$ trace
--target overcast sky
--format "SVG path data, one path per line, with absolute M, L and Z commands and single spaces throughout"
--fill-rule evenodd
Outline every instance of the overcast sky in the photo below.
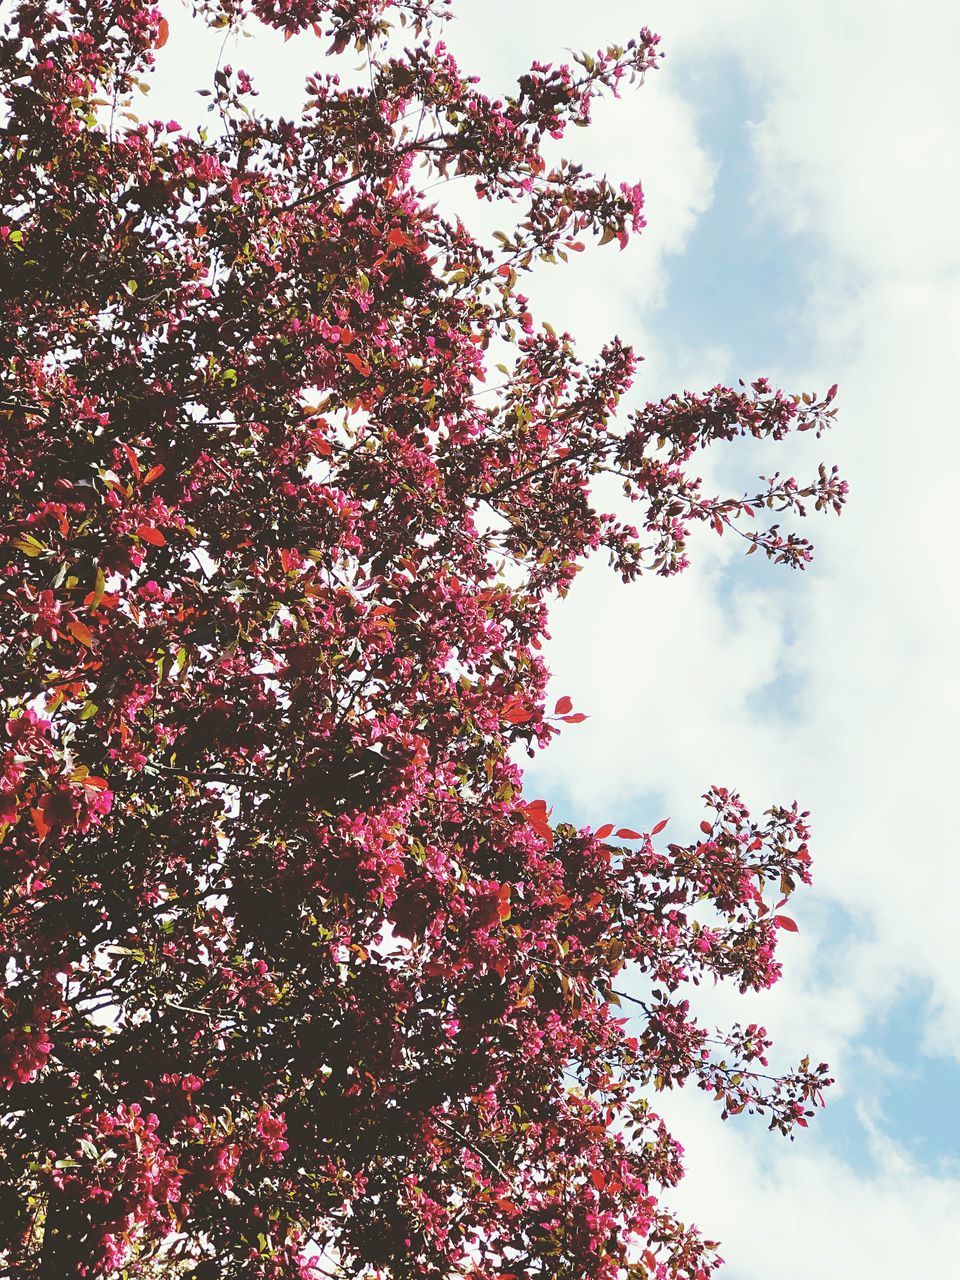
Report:
M 597 248 L 537 280 L 533 293 L 540 316 L 577 334 L 588 351 L 616 332 L 646 355 L 639 392 L 645 397 L 765 374 L 792 390 L 840 387 L 838 428 L 832 437 L 757 450 L 731 449 L 704 465 L 715 487 L 746 488 L 758 470 L 804 475 L 817 461 L 839 462 L 852 488 L 847 515 L 811 520 L 817 559 L 804 576 L 741 557 L 731 538 L 698 537 L 684 577 L 623 587 L 600 563 L 587 569 L 556 616 L 550 658 L 557 688 L 590 715 L 537 763 L 527 789 L 576 822 L 650 824 L 667 815 L 678 840 L 699 822 L 698 798 L 710 783 L 735 786 L 756 809 L 796 798 L 814 814 L 815 885 L 795 902 L 800 934 L 782 938 L 783 983 L 756 1000 L 704 993 L 717 1018 L 750 1015 L 775 1033 L 784 1063 L 807 1052 L 830 1061 L 839 1079 L 827 1110 L 794 1145 L 743 1118 L 723 1126 L 708 1099 L 682 1093 L 662 1106 L 688 1150 L 689 1176 L 676 1202 L 723 1245 L 727 1280 L 794 1280 L 943 1275 L 960 1249 L 960 968 L 957 825 L 958 620 L 955 519 L 960 437 L 955 388 L 960 340 L 960 8 L 948 0 L 808 0 L 803 6 L 760 0 L 457 0 L 449 44 L 493 89 L 506 88 L 531 61 L 627 38 L 645 23 L 661 33 L 668 58 L 643 89 L 597 111 L 594 129 L 574 132 L 575 155 L 618 179 L 643 180 L 649 228 L 624 254 Z M 161 57 L 158 102 L 186 123 L 197 107 L 188 90 L 208 83 L 219 40 L 195 29 L 169 0 L 172 37 Z M 225 58 L 256 70 L 266 98 L 292 109 L 291 86 L 322 60 L 322 44 L 257 35 Z

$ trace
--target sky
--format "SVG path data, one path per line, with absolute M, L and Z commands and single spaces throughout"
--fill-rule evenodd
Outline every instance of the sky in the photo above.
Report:
M 812 812 L 816 881 L 790 907 L 801 931 L 781 938 L 784 980 L 772 991 L 747 999 L 721 989 L 699 993 L 708 1020 L 761 1020 L 775 1036 L 782 1066 L 807 1053 L 830 1062 L 837 1079 L 827 1108 L 793 1144 L 744 1117 L 725 1124 L 704 1096 L 681 1090 L 659 1106 L 686 1147 L 688 1174 L 673 1203 L 722 1243 L 726 1280 L 796 1280 L 945 1274 L 960 1249 L 960 866 L 954 812 L 960 689 L 955 517 L 960 448 L 954 380 L 960 341 L 960 76 L 960 8 L 948 0 L 809 0 L 802 6 L 759 0 L 457 0 L 447 42 L 493 91 L 507 88 L 531 61 L 628 38 L 644 24 L 661 33 L 667 59 L 643 88 L 601 108 L 564 150 L 615 179 L 643 182 L 649 227 L 621 256 L 612 245 L 537 276 L 531 291 L 538 316 L 574 333 L 588 353 L 616 332 L 645 355 L 638 391 L 643 399 L 764 374 L 792 391 L 840 386 L 836 433 L 819 441 L 732 448 L 703 462 L 706 489 L 738 491 L 772 468 L 803 477 L 821 460 L 839 463 L 852 488 L 846 515 L 810 519 L 817 557 L 805 574 L 791 574 L 706 533 L 693 540 L 691 569 L 679 578 L 624 586 L 600 562 L 587 568 L 556 613 L 548 655 L 556 688 L 588 715 L 530 768 L 528 788 L 576 823 L 648 825 L 668 816 L 673 839 L 696 830 L 701 793 L 712 783 L 738 788 L 751 808 L 797 799 Z M 171 41 L 161 55 L 156 99 L 181 120 L 190 88 L 208 84 L 220 39 L 197 31 L 171 1 Z M 224 57 L 256 71 L 266 105 L 290 103 L 291 86 L 322 62 L 322 45 L 258 35 Z

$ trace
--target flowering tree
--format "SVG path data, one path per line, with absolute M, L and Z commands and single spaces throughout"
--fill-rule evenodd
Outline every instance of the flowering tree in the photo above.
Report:
M 713 787 L 695 840 L 562 823 L 523 790 L 515 747 L 541 748 L 578 715 L 567 698 L 544 705 L 546 610 L 595 550 L 626 580 L 681 570 L 692 523 L 739 532 L 752 551 L 801 567 L 808 543 L 756 517 L 842 505 L 846 485 L 824 468 L 808 486 L 777 476 L 742 497 L 704 494 L 689 464 L 711 442 L 826 427 L 832 398 L 789 397 L 765 383 L 673 396 L 616 418 L 636 357 L 616 338 L 590 363 L 526 309 L 524 274 L 595 239 L 622 248 L 643 223 L 641 191 L 544 158 L 544 141 L 589 118 L 592 100 L 656 66 L 654 34 L 559 67 L 534 64 L 511 97 L 492 102 L 443 48 L 441 0 L 198 0 L 197 11 L 219 27 L 261 21 L 318 44 L 319 71 L 296 122 L 261 115 L 247 74 L 218 68 L 206 132 L 135 118 L 129 102 L 167 37 L 166 19 L 140 0 L 23 0 L 2 35 L 0 426 L 0 669 L 2 676 L 0 1071 L 0 1263 L 6 1275 L 39 1277 L 341 1277 L 593 1280 L 706 1276 L 717 1263 L 712 1244 L 671 1217 L 660 1196 L 682 1176 L 678 1149 L 647 1097 L 691 1079 L 731 1113 L 760 1110 L 777 1130 L 805 1124 L 826 1076 L 806 1062 L 781 1079 L 764 1074 L 766 1033 L 754 1024 L 708 1035 L 686 997 L 705 974 L 757 989 L 775 982 L 779 901 L 809 876 L 805 813 L 776 806 L 754 821 L 734 793 Z M 511 230 L 483 243 L 425 199 L 424 187 L 457 175 L 515 212 Z M 613 473 L 635 505 L 635 527 L 596 509 L 591 481 Z M 359 48 L 370 63 L 357 85 L 349 77 Z M 627 965 L 640 995 L 621 1006 Z

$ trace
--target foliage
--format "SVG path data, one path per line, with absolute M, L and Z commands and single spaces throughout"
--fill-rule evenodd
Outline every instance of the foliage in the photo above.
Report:
M 795 534 L 750 523 L 764 513 L 841 506 L 846 485 L 825 468 L 809 486 L 777 476 L 746 497 L 706 496 L 689 465 L 709 443 L 827 427 L 833 398 L 791 397 L 761 382 L 671 397 L 615 418 L 637 357 L 615 338 L 592 363 L 529 313 L 521 282 L 535 263 L 581 250 L 587 237 L 622 247 L 643 224 L 641 191 L 544 158 L 551 139 L 588 120 L 592 101 L 657 65 L 652 33 L 563 67 L 534 64 L 511 97 L 491 102 L 445 51 L 437 0 L 206 0 L 197 7 L 216 26 L 262 21 L 327 49 L 315 76 L 300 120 L 267 119 L 245 72 L 217 69 L 208 130 L 137 119 L 128 106 L 168 35 L 166 19 L 139 0 L 23 0 L 2 35 L 0 426 L 0 660 L 3 680 L 0 1046 L 1 1256 L 13 1276 L 527 1278 L 704 1277 L 717 1265 L 711 1244 L 669 1216 L 660 1195 L 681 1177 L 680 1152 L 647 1097 L 692 1079 L 731 1112 L 758 1110 L 785 1133 L 811 1114 L 826 1068 L 765 1076 L 766 1032 L 751 1024 L 711 1039 L 684 994 L 707 975 L 759 989 L 776 980 L 777 899 L 808 878 L 806 815 L 791 806 L 752 820 L 735 794 L 713 787 L 697 838 L 656 849 L 651 835 L 554 823 L 543 802 L 523 796 L 516 747 L 542 748 L 577 711 L 544 705 L 547 608 L 597 549 L 624 579 L 682 569 L 691 524 L 734 530 L 773 559 L 802 566 L 810 547 Z M 517 212 L 513 229 L 483 243 L 428 201 L 426 187 L 456 175 Z M 595 508 L 591 481 L 619 475 L 637 513 L 635 528 Z M 617 989 L 628 965 L 647 996 L 624 1018 Z M 356 49 L 369 63 L 354 84 Z

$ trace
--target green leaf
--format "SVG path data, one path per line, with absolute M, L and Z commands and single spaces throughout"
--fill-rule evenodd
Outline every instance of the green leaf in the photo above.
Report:
M 46 545 L 31 535 L 24 534 L 13 540 L 13 546 L 31 558 L 36 558 L 46 553 L 48 549 Z
M 98 566 L 96 571 L 95 582 L 89 606 L 91 613 L 95 612 L 101 602 L 105 592 L 106 580 L 102 569 Z

